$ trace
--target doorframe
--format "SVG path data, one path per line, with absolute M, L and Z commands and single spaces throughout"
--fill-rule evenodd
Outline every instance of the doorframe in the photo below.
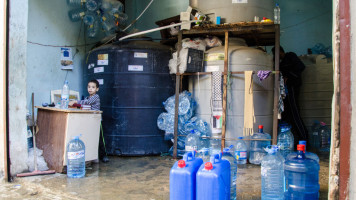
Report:
M 351 135 L 351 113 L 352 109 L 351 102 L 351 49 L 350 33 L 351 31 L 350 22 L 350 0 L 340 0 L 339 5 L 339 12 L 340 16 L 339 20 L 340 30 L 340 83 L 339 87 L 340 95 L 340 158 L 340 183 L 339 195 L 340 199 L 348 199 L 349 194 L 349 190 L 348 186 L 349 184 L 350 170 L 350 149 L 351 141 L 350 143 Z

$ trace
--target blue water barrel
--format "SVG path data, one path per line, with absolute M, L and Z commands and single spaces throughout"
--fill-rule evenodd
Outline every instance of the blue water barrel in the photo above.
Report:
M 171 169 L 170 174 L 170 200 L 182 200 L 180 199 L 189 200 L 196 200 L 196 174 L 199 168 L 203 164 L 203 160 L 201 158 L 195 157 L 195 151 L 192 151 L 184 154 L 183 159 L 176 162 Z
M 159 154 L 163 152 L 168 152 L 171 142 L 164 140 L 164 132 L 158 129 L 157 124 L 157 119 L 160 113 L 165 112 L 162 103 L 170 96 L 174 94 L 174 83 L 171 75 L 169 74 L 168 63 L 171 56 L 171 51 L 169 47 L 150 41 L 131 41 L 129 42 L 106 45 L 92 50 L 88 55 L 84 70 L 84 81 L 87 82 L 92 79 L 97 79 L 100 84 L 99 92 L 103 114 L 102 121 L 107 152 L 111 155 L 138 156 Z
M 210 159 L 210 162 L 207 162 L 199 168 L 199 170 L 197 173 L 197 181 L 196 185 L 197 191 L 197 200 L 230 200 L 230 165 L 229 161 L 221 159 L 222 155 L 221 153 L 213 155 Z

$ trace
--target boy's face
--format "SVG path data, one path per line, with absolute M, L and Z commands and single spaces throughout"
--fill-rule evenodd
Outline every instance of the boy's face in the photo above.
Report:
M 91 82 L 89 82 L 87 87 L 89 95 L 91 96 L 97 93 L 99 89 L 100 88 L 97 88 L 95 83 Z

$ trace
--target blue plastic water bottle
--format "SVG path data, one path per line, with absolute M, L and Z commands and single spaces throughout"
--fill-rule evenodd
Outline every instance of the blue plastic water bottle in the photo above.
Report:
M 67 146 L 67 176 L 70 178 L 80 178 L 85 176 L 85 146 L 82 140 L 79 139 L 79 136 L 75 136 L 75 138 L 70 141 Z
M 182 199 L 187 200 L 196 200 L 196 174 L 199 168 L 203 163 L 203 159 L 195 157 L 195 151 L 184 153 L 183 159 L 176 162 L 170 171 L 170 200 L 178 200 Z
M 237 167 L 237 162 L 236 158 L 234 154 L 235 153 L 234 150 L 233 145 L 231 145 L 227 148 L 224 148 L 223 150 L 222 159 L 224 160 L 228 160 L 230 164 L 230 174 L 231 178 L 230 185 L 230 200 L 236 200 L 236 185 Z
M 305 145 L 297 145 L 297 150 L 298 152 L 296 157 L 285 162 L 285 168 L 286 186 L 285 199 L 292 200 L 315 200 L 319 199 L 319 191 L 320 187 L 319 182 L 319 173 L 320 167 L 318 163 L 314 160 L 305 157 Z
M 221 159 L 222 155 L 221 153 L 213 155 L 210 159 L 210 162 L 207 162 L 203 165 L 201 165 L 197 173 L 197 180 L 196 184 L 197 192 L 197 200 L 226 200 L 230 199 L 230 165 L 229 161 Z

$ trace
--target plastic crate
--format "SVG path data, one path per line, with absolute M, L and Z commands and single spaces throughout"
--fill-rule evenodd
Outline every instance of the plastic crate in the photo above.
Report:
M 187 64 L 187 68 L 185 72 L 203 72 L 204 68 L 203 70 L 204 52 L 205 51 L 194 49 L 189 48 L 188 51 Z

